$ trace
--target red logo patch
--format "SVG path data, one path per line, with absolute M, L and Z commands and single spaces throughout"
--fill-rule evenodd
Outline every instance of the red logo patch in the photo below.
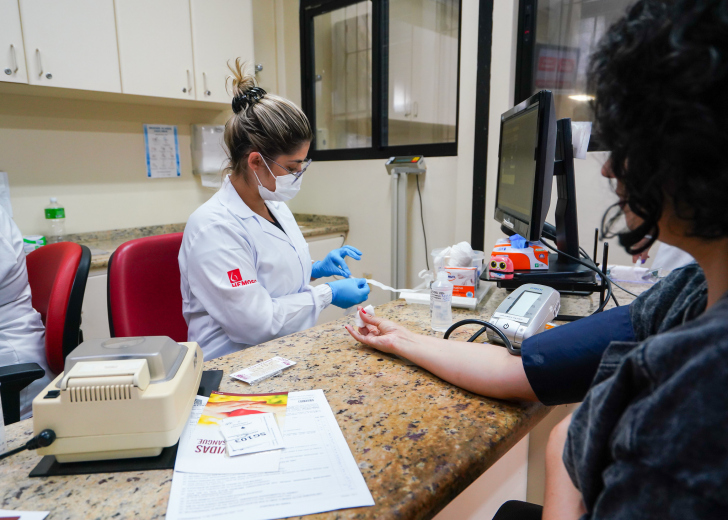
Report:
M 235 269 L 227 272 L 232 287 L 237 287 L 251 284 L 257 282 L 257 280 L 242 280 L 242 276 L 239 269 Z

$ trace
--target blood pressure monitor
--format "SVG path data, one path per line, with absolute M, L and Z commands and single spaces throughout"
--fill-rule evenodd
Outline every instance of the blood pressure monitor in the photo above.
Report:
M 489 322 L 496 327 L 508 337 L 514 347 L 520 347 L 524 340 L 544 330 L 547 323 L 557 317 L 560 307 L 560 295 L 558 291 L 546 286 L 535 284 L 524 284 L 513 291 L 499 306 Z M 495 332 L 488 330 L 487 335 L 489 341 L 501 343 L 503 342 Z

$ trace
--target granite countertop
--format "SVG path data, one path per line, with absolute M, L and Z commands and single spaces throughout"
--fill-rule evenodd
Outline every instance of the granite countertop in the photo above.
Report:
M 163 234 L 180 232 L 184 231 L 185 223 L 172 224 L 92 232 L 66 235 L 65 240 L 85 245 L 91 249 L 92 256 L 91 269 L 107 269 L 109 257 L 118 246 L 132 239 Z M 305 239 L 307 238 L 335 233 L 347 233 L 349 229 L 348 217 L 327 216 L 307 214 L 293 214 Z
M 417 366 L 358 344 L 342 326 L 354 318 L 350 316 L 204 363 L 206 369 L 222 369 L 225 373 L 220 389 L 227 392 L 254 393 L 323 389 L 343 433 L 376 503 L 373 507 L 340 510 L 307 517 L 324 519 L 431 518 L 520 440 L 550 411 L 539 403 L 507 402 L 475 395 L 443 381 Z M 172 477 L 172 470 L 55 477 L 31 479 L 26 476 L 41 458 L 27 451 L 0 462 L 0 509 L 50 510 L 49 520 L 77 518 L 162 518 L 165 514 Z M 277 355 L 296 360 L 298 365 L 276 377 L 251 387 L 228 377 L 231 372 Z M 408 305 L 401 299 L 376 308 L 377 316 L 391 318 L 415 332 L 430 335 L 438 334 L 429 329 L 429 307 L 422 305 Z M 489 318 L 507 292 L 495 288 L 476 311 L 453 309 L 454 321 L 468 317 Z M 598 294 L 587 297 L 562 297 L 563 314 L 588 314 L 598 306 Z M 8 448 L 17 446 L 32 436 L 31 419 L 7 427 Z M 456 332 L 452 338 L 464 341 L 478 326 L 468 326 Z M 632 298 L 617 290 L 620 303 L 627 303 Z M 625 284 L 639 292 L 650 286 Z

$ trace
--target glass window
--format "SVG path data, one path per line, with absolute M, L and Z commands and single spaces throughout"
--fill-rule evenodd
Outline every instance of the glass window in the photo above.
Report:
M 519 43 L 519 61 L 527 61 L 531 63 L 518 63 L 518 70 L 522 72 L 517 79 L 516 102 L 520 101 L 541 90 L 553 91 L 557 118 L 570 118 L 575 121 L 590 121 L 592 117 L 589 101 L 593 99 L 593 93 L 587 89 L 587 74 L 590 57 L 606 30 L 623 15 L 634 0 L 522 0 L 519 13 L 520 38 Z M 590 150 L 598 149 L 598 143 L 590 143 Z M 535 32 L 535 38 L 531 38 L 531 32 Z M 532 11 L 536 17 L 531 17 Z
M 372 146 L 372 61 L 371 2 L 363 1 L 314 17 L 314 39 L 316 134 L 316 150 L 343 148 L 363 148 Z
M 410 0 L 389 0 L 388 122 L 387 144 L 391 146 L 413 144 L 456 142 L 458 56 L 459 0 L 420 1 Z
M 303 108 L 313 123 L 316 138 L 310 155 L 317 160 L 335 160 L 388 157 L 395 155 L 456 155 L 459 62 L 460 0 L 300 0 Z

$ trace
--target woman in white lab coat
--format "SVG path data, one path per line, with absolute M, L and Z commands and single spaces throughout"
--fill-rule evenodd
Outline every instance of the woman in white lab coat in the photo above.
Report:
M 46 360 L 44 338 L 45 330 L 39 313 L 32 308 L 31 295 L 21 232 L 6 211 L 0 206 L 0 367 L 20 363 L 37 363 L 45 370 L 46 375 L 32 383 L 20 393 L 20 408 L 21 420 L 30 417 L 32 412 L 32 399 L 51 382 L 51 374 Z
M 284 202 L 291 199 L 301 187 L 303 171 L 311 163 L 306 158 L 313 135 L 305 114 L 293 103 L 254 86 L 254 77 L 244 75 L 238 59 L 233 70 L 233 115 L 227 123 L 224 138 L 229 153 L 228 174 L 219 192 L 192 214 L 186 226 L 179 256 L 184 317 L 188 325 L 188 340 L 200 343 L 206 360 L 220 356 L 313 326 L 322 310 L 330 304 L 346 308 L 366 300 L 370 290 L 365 280 L 352 278 L 343 258 L 347 255 L 359 260 L 361 253 L 350 245 L 333 251 L 323 261 L 312 264 L 307 244 L 291 212 Z M 346 278 L 313 287 L 309 284 L 312 279 L 339 274 Z

